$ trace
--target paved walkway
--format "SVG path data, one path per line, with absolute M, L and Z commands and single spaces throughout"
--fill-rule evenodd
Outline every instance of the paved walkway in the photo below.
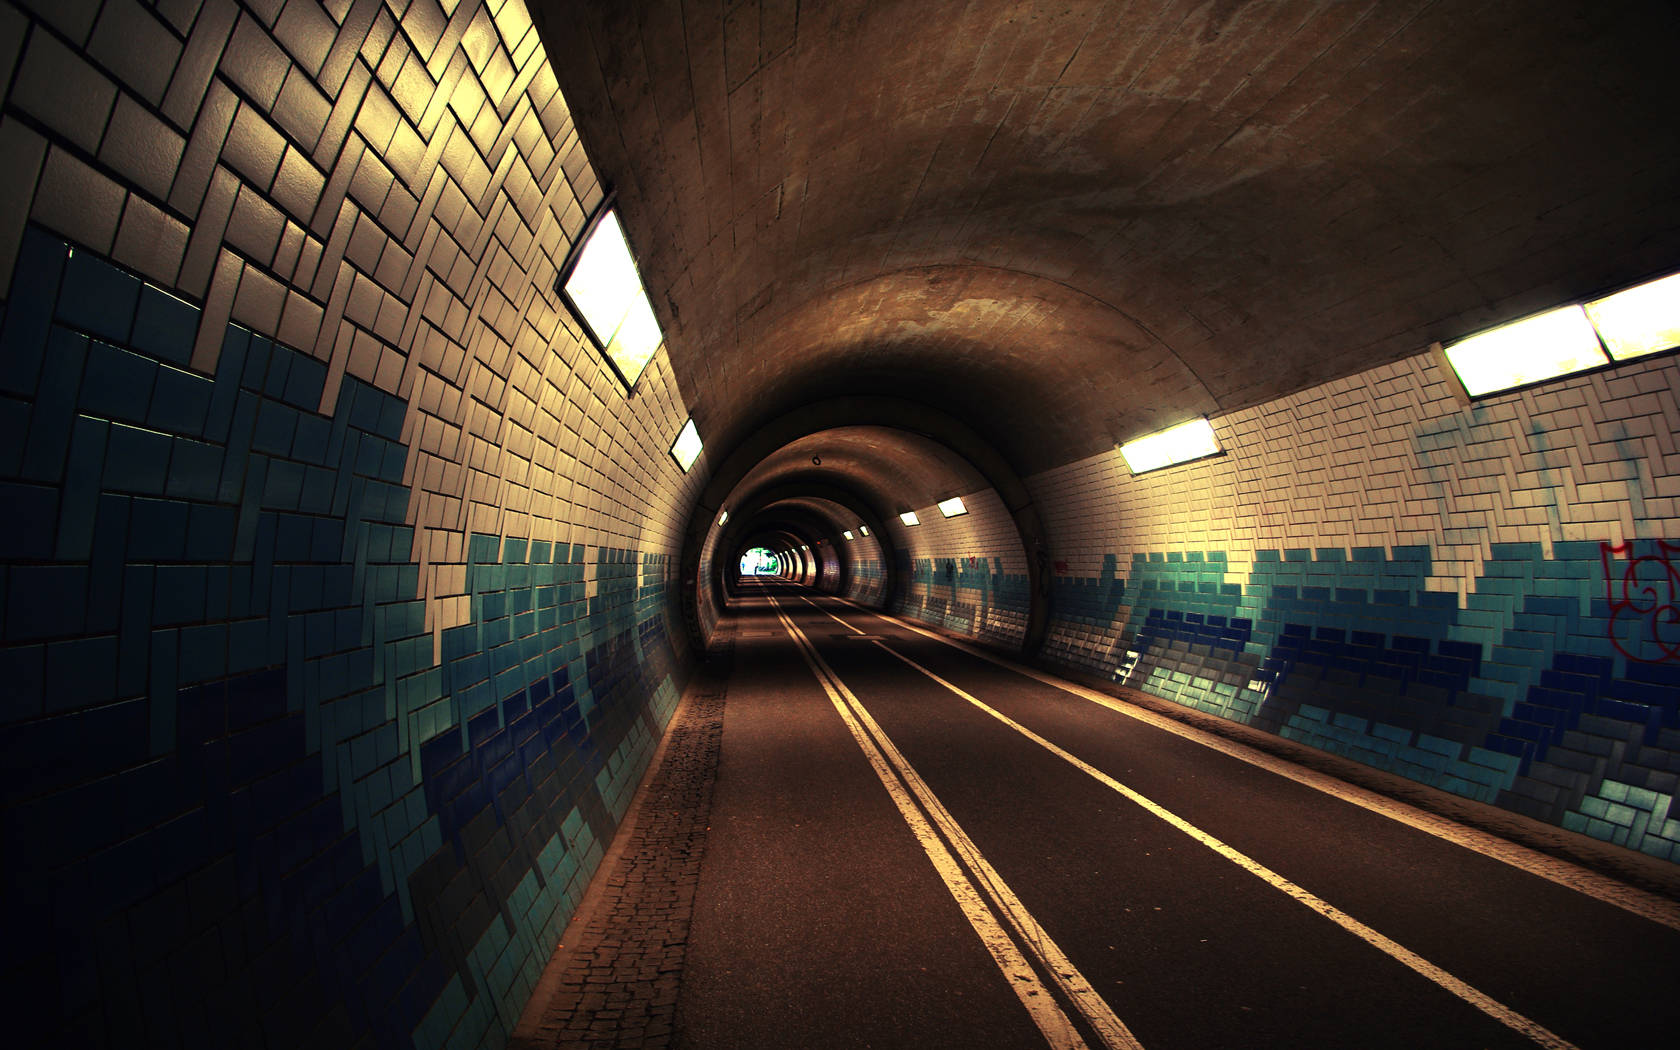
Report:
M 691 687 L 655 760 L 653 773 L 635 799 L 615 843 L 533 995 L 532 1003 L 509 1045 L 514 1050 L 598 1050 L 629 1047 L 662 1050 L 675 1044 L 677 1006 L 721 745 L 725 694 L 733 658 L 732 631 L 725 629 Z

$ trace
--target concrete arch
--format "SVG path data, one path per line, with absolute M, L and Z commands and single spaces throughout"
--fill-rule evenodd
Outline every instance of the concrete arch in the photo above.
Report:
M 1050 551 L 1043 519 L 1026 486 L 1012 464 L 964 421 L 918 402 L 883 395 L 830 398 L 769 421 L 724 456 L 696 501 L 685 531 L 680 567 L 683 616 L 697 645 L 705 642 L 699 614 L 701 553 L 710 530 L 731 494 L 757 463 L 790 442 L 830 428 L 872 425 L 907 431 L 940 443 L 967 462 L 998 494 L 1010 514 L 1027 561 L 1030 609 L 1022 652 L 1031 657 L 1041 648 L 1051 614 Z M 871 529 L 881 534 L 879 513 Z
M 846 508 L 860 519 L 860 523 L 867 526 L 881 549 L 888 580 L 884 603 L 889 605 L 896 592 L 896 575 L 891 569 L 896 551 L 889 534 L 882 526 L 883 515 L 862 495 L 845 486 L 806 481 L 771 488 L 758 493 L 731 518 L 719 537 L 718 548 L 724 551 L 732 550 L 731 541 L 738 520 L 742 531 L 753 527 L 759 515 L 771 509 L 778 514 L 788 514 L 787 502 L 807 499 L 821 500 Z M 842 566 L 842 573 L 849 575 L 850 567 L 839 553 L 842 549 L 840 533 L 844 526 L 833 522 L 825 522 L 829 530 L 827 538 Z

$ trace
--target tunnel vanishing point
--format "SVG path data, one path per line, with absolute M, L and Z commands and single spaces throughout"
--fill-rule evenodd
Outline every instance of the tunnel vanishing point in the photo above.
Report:
M 0 728 L 6 1020 L 9 1046 L 505 1047 L 684 704 L 744 665 L 749 622 L 787 646 L 955 641 L 1062 683 L 1499 824 L 1572 860 L 1661 887 L 1680 858 L 1680 332 L 1680 145 L 1679 10 L 1662 0 L 1151 0 L 649 0 L 6 0 L 0 7 Z M 832 675 L 793 664 L 787 687 L 869 690 L 831 654 Z M 775 586 L 741 578 L 743 553 L 771 553 Z M 1139 441 L 1189 423 L 1200 445 Z

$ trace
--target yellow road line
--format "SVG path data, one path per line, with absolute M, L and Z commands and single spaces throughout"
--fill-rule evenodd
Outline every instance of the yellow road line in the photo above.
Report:
M 772 596 L 775 612 L 869 761 L 947 887 L 1052 1048 L 1083 1048 L 1086 1044 L 987 902 L 981 890 L 1038 958 L 1047 974 L 1111 1050 L 1143 1050 L 1135 1038 L 1023 905 L 855 696 Z M 953 850 L 975 875 L 970 880 Z
M 873 644 L 1013 730 L 1081 770 L 1146 811 L 1314 911 L 1503 1024 L 1541 1046 L 1561 1050 L 1575 1050 L 1573 1045 L 1548 1029 L 1480 991 L 1174 813 L 993 708 L 981 700 L 877 639 Z
M 1059 690 L 1331 796 L 1660 925 L 1680 931 L 1680 903 L 1529 848 L 1291 762 L 1094 690 L 1003 658 L 909 622 L 838 598 L 853 608 Z M 813 606 L 841 623 L 845 623 L 813 602 Z

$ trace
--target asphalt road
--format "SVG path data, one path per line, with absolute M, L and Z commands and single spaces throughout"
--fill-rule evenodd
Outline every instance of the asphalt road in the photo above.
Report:
M 735 607 L 739 624 L 709 836 L 695 906 L 678 1014 L 681 1043 L 689 1048 L 1122 1047 L 1180 1050 L 1245 1047 L 1666 1047 L 1676 1045 L 1680 934 L 1673 901 L 1619 906 L 1432 834 L 836 600 L 777 586 Z

